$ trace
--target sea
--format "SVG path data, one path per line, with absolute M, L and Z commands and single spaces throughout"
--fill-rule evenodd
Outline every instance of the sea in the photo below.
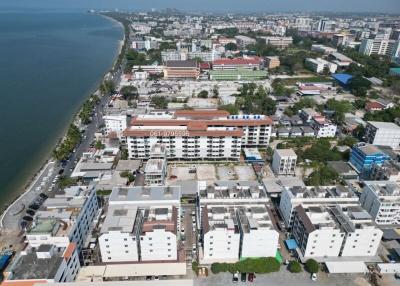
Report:
M 0 209 L 23 191 L 29 179 L 34 175 L 49 156 L 84 101 L 94 91 L 105 74 L 109 71 L 117 57 L 123 36 L 123 29 L 120 24 L 102 16 L 81 11 L 67 12 L 34 10 L 36 11 L 0 11 Z

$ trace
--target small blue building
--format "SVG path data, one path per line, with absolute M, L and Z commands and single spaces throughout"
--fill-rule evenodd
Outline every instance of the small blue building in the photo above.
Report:
M 332 74 L 332 78 L 337 82 L 343 87 L 347 88 L 350 82 L 353 77 L 352 75 L 344 73 L 334 73 L 336 74 Z
M 364 143 L 358 143 L 352 147 L 349 163 L 355 168 L 362 178 L 367 178 L 373 165 L 382 165 L 386 161 L 390 159 L 390 157 L 376 146 Z

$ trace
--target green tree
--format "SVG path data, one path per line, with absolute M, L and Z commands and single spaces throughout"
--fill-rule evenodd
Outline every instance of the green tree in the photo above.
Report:
M 340 140 L 339 139 L 338 145 L 344 145 L 350 147 L 351 147 L 357 143 L 358 141 L 357 139 L 351 136 L 346 136 L 346 137 Z
M 371 88 L 371 82 L 364 78 L 365 77 L 359 76 L 357 75 L 351 79 L 349 83 L 349 87 L 351 91 L 355 96 L 360 97 L 364 97 L 367 95 L 367 91 Z
M 335 112 L 333 118 L 336 123 L 343 123 L 345 117 L 345 113 L 347 113 L 351 111 L 353 107 L 351 103 L 347 101 L 338 101 L 334 99 L 329 99 L 326 104 L 326 107 L 330 110 Z
M 292 260 L 294 261 L 290 261 L 288 266 L 288 270 L 292 273 L 298 273 L 302 272 L 302 268 L 300 263 L 298 261 Z
M 124 99 L 129 101 L 135 99 L 137 99 L 138 95 L 138 92 L 137 87 L 133 86 L 125 86 L 121 88 L 120 93 L 122 95 Z
M 305 264 L 305 268 L 307 272 L 312 273 L 318 273 L 319 271 L 319 265 L 317 261 L 313 259 L 308 259 Z
M 168 106 L 168 101 L 165 97 L 161 96 L 152 96 L 151 99 L 151 104 L 152 104 L 158 109 L 166 109 Z
M 77 184 L 77 179 L 69 177 L 63 176 L 62 175 L 59 179 L 58 183 L 58 187 L 61 189 L 67 188 L 71 186 L 73 186 Z
M 338 179 L 338 173 L 326 165 L 318 165 L 318 166 L 309 176 L 305 181 L 306 185 L 311 186 L 318 186 L 331 185 L 336 183 Z
M 232 115 L 235 115 L 239 113 L 239 111 L 238 107 L 232 104 L 226 104 L 228 105 L 223 105 L 219 107 L 220 110 L 224 110 L 228 112 Z
M 106 148 L 105 147 L 105 145 L 99 140 L 98 139 L 95 143 L 94 147 L 99 150 L 102 149 Z
M 225 46 L 225 50 L 234 51 L 238 49 L 237 45 L 234 43 L 227 43 Z
M 208 98 L 208 91 L 204 90 L 203 90 L 199 92 L 197 96 L 197 97 L 202 98 Z

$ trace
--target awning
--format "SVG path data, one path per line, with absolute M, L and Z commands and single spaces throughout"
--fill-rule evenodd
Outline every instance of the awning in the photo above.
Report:
M 288 239 L 284 241 L 286 242 L 285 243 L 288 249 L 289 250 L 293 250 L 297 248 L 298 248 L 297 241 L 296 243 L 295 239 Z
M 344 261 L 342 262 L 325 262 L 326 265 L 329 272 L 330 273 L 367 273 L 368 271 L 366 264 L 362 261 Z

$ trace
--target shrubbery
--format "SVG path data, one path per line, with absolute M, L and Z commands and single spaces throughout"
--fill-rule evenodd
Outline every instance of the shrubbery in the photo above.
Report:
M 299 262 L 295 261 L 290 261 L 288 266 L 288 270 L 293 273 L 298 273 L 302 272 L 302 268 Z
M 319 265 L 317 261 L 313 259 L 308 259 L 305 264 L 305 268 L 307 272 L 312 273 L 318 273 L 319 269 Z
M 237 272 L 246 273 L 268 273 L 275 272 L 279 271 L 280 267 L 280 263 L 276 259 L 272 257 L 264 257 L 262 258 L 250 258 L 234 263 L 213 263 L 211 266 L 211 271 L 215 274 L 222 272 L 229 272 L 233 273 Z

